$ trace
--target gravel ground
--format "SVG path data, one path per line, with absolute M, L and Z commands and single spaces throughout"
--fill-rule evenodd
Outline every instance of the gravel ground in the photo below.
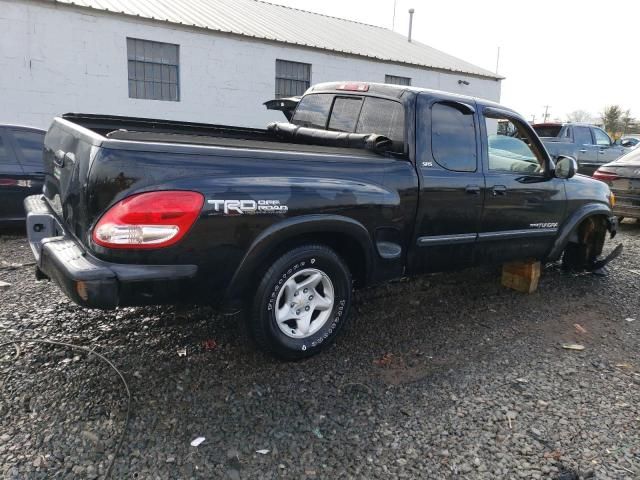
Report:
M 565 480 L 583 478 L 640 479 L 640 223 L 623 223 L 618 239 L 626 248 L 606 277 L 565 274 L 556 265 L 545 269 L 537 292 L 526 296 L 500 287 L 498 268 L 428 276 L 368 289 L 355 295 L 353 317 L 344 335 L 327 352 L 301 363 L 283 363 L 254 350 L 238 318 L 218 316 L 206 308 L 134 308 L 107 312 L 84 310 L 69 302 L 51 282 L 35 282 L 31 268 L 6 269 L 7 264 L 33 261 L 23 236 L 0 236 L 0 280 L 12 285 L 0 291 L 0 341 L 38 337 L 88 346 L 112 360 L 127 379 L 133 395 L 131 421 L 120 454 L 116 457 L 113 478 L 310 478 L 551 478 Z M 0 351 L 0 473 L 6 478 L 102 478 L 124 425 L 128 398 L 118 377 L 107 365 L 85 352 L 53 346 L 22 344 L 19 351 L 7 346 Z M 584 344 L 583 352 L 562 349 L 565 342 Z M 206 440 L 196 448 L 189 443 L 201 435 Z M 187 345 L 187 356 L 177 355 Z

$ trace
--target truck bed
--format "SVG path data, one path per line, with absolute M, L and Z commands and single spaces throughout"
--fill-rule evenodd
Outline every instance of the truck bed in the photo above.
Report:
M 325 137 L 335 135 L 335 145 L 331 145 L 333 139 L 324 137 L 323 142 L 328 144 L 321 145 L 299 141 L 294 142 L 283 139 L 266 129 L 261 129 L 221 125 L 141 118 L 69 113 L 62 116 L 62 118 L 102 136 L 107 140 L 116 140 L 162 144 L 194 145 L 263 150 L 277 150 L 310 153 L 346 155 L 377 155 L 373 151 L 353 145 L 349 147 L 341 146 L 341 139 L 345 135 L 338 132 L 325 132 Z

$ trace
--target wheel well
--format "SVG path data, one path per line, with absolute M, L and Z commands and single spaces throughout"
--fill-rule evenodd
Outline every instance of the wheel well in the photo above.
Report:
M 565 248 L 563 256 L 563 264 L 569 268 L 579 270 L 590 267 L 602 252 L 607 230 L 607 218 L 603 215 L 593 215 L 583 219 L 577 227 L 573 231 Z
M 322 244 L 327 246 L 334 250 L 347 265 L 353 277 L 356 287 L 365 285 L 367 282 L 367 261 L 364 249 L 360 243 L 351 236 L 347 234 L 339 232 L 315 232 L 313 233 L 303 234 L 291 237 L 281 242 L 267 254 L 262 262 L 257 266 L 256 270 L 260 272 L 266 271 L 273 262 L 288 251 L 299 246 L 307 244 Z
M 607 218 L 603 215 L 591 215 L 582 220 L 570 237 L 570 242 L 581 244 L 585 245 L 592 242 L 603 243 L 607 230 Z

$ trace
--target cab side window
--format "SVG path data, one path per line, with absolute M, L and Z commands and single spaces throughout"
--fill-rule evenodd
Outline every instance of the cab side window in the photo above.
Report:
M 474 172 L 477 168 L 477 154 L 474 117 L 473 112 L 464 112 L 454 106 L 443 103 L 437 103 L 432 106 L 432 155 L 437 164 L 448 170 L 460 172 Z
M 595 137 L 596 145 L 601 146 L 610 146 L 612 142 L 611 141 L 610 137 L 602 130 L 598 128 L 594 128 L 593 131 Z
M 575 128 L 575 143 L 578 145 L 592 145 L 593 141 L 589 127 L 577 126 Z
M 490 114 L 485 116 L 487 134 L 488 166 L 489 171 L 500 171 L 518 173 L 544 173 L 546 166 L 545 158 L 541 151 L 537 148 L 533 140 L 533 134 L 519 121 L 505 117 Z

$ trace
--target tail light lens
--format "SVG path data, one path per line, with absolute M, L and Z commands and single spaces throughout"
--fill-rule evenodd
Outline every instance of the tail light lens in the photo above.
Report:
M 122 200 L 110 208 L 99 220 L 93 231 L 92 237 L 94 242 L 99 245 L 107 248 L 136 249 L 161 248 L 175 244 L 182 238 L 191 227 L 199 215 L 205 199 L 201 193 L 186 191 L 158 191 L 134 195 Z
M 600 168 L 594 173 L 592 178 L 603 181 L 604 182 L 610 182 L 618 178 L 619 178 L 617 174 Z

